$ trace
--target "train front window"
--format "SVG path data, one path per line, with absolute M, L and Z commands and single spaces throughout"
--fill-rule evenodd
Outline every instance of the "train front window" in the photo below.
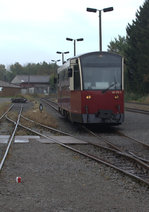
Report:
M 108 64 L 104 59 L 104 61 L 99 60 L 98 64 L 96 59 L 95 64 L 93 58 L 91 62 L 90 62 L 88 57 L 88 60 L 82 63 L 83 81 L 84 90 L 118 90 L 122 89 L 122 73 L 121 63 L 109 63 L 109 59 L 108 62 Z

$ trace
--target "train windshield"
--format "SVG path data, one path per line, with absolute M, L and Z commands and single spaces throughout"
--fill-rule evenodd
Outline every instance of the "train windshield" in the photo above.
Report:
M 82 70 L 83 80 L 83 84 L 84 90 L 106 90 L 104 91 L 111 90 L 118 90 L 122 89 L 122 64 L 121 57 L 116 55 L 111 54 L 99 55 L 99 53 L 95 55 L 85 55 L 87 56 L 81 58 Z

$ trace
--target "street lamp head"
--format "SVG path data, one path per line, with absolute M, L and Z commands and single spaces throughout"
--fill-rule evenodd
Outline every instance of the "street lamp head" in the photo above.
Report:
M 66 38 L 66 40 L 70 41 L 74 41 L 73 40 L 72 38 Z
M 112 7 L 108 7 L 110 8 L 105 8 L 104 7 L 103 12 L 109 12 L 114 10 L 114 8 Z
M 70 51 L 64 52 L 60 52 L 58 51 L 55 53 L 60 54 L 68 54 L 69 52 Z
M 97 9 L 91 8 L 90 8 L 85 9 L 89 12 L 92 12 L 96 13 L 97 11 Z
M 64 52 L 64 54 L 68 54 L 70 52 L 68 51 L 66 52 Z
M 51 60 L 52 62 L 56 62 L 54 63 L 61 61 L 59 60 Z
M 79 39 L 76 40 L 78 41 L 83 41 L 84 39 L 83 38 L 79 38 Z

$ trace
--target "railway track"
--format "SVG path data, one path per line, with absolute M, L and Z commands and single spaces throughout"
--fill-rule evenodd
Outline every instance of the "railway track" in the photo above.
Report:
M 51 107 L 57 112 L 58 112 L 58 106 L 56 102 L 52 101 L 49 99 L 42 98 L 41 101 L 47 105 Z
M 87 141 L 87 142 L 89 146 L 85 145 L 75 145 L 75 148 L 70 145 L 62 144 L 64 143 L 58 142 L 60 141 L 49 136 L 46 136 L 34 130 L 33 132 L 45 138 L 49 139 L 62 146 L 73 151 L 91 159 L 95 161 L 111 167 L 139 180 L 149 185 L 149 165 L 145 163 L 141 160 L 137 158 L 136 158 L 129 154 L 125 152 L 119 151 L 119 149 L 115 146 L 116 147 L 114 150 L 114 145 L 110 145 L 112 146 L 112 148 L 97 144 L 95 144 L 92 142 Z M 62 131 L 53 129 L 39 123 L 35 122 L 35 124 L 38 124 L 50 130 L 55 131 L 62 134 L 62 135 L 66 135 L 71 137 L 73 136 L 69 134 Z M 22 116 L 24 118 L 28 120 L 29 121 L 34 122 L 34 121 Z M 80 138 L 76 137 L 74 137 L 78 139 Z M 23 127 L 25 126 L 20 125 Z
M 95 144 L 87 141 L 88 145 L 85 145 L 86 147 L 83 145 L 75 145 L 75 149 L 72 145 L 65 144 L 61 142 L 57 139 L 47 135 L 43 134 L 36 130 L 31 129 L 19 123 L 19 127 L 20 126 L 29 131 L 45 138 L 70 150 L 84 156 L 97 162 L 105 165 L 115 169 L 138 180 L 148 185 L 149 185 L 149 165 L 145 163 L 140 160 L 135 158 L 129 154 L 118 151 L 112 148 L 110 148 L 100 145 Z M 41 128 L 41 126 L 48 129 L 48 130 L 52 130 L 53 133 L 55 130 L 54 128 L 50 128 L 46 126 L 29 119 L 23 116 L 22 115 L 23 118 L 35 123 L 37 125 L 39 124 Z M 55 131 L 58 132 L 64 135 L 71 136 L 71 135 L 62 131 L 58 130 Z M 11 121 L 15 124 L 17 123 L 16 122 L 9 118 L 9 121 Z
M 53 133 L 59 133 L 59 135 L 64 135 L 72 137 L 70 134 L 41 124 L 36 122 L 35 121 L 23 116 L 21 113 L 22 113 L 22 108 L 19 113 L 17 121 L 16 121 L 11 118 L 7 116 L 7 112 L 5 115 L 6 118 L 15 125 L 15 129 L 14 130 L 11 137 L 12 137 L 8 143 L 8 149 L 6 155 L 8 152 L 11 144 L 18 126 L 19 126 L 31 132 L 49 140 L 70 150 L 74 152 L 97 162 L 103 164 L 119 171 L 126 175 L 130 176 L 136 179 L 141 182 L 146 183 L 149 187 L 149 165 L 147 159 L 143 158 L 140 156 L 136 156 L 136 154 L 127 150 L 116 145 L 104 138 L 102 138 L 104 141 L 105 145 L 101 144 L 96 144 L 91 141 L 85 141 L 88 145 L 84 145 L 76 144 L 74 148 L 74 146 L 62 143 L 59 139 L 56 139 L 56 135 L 54 138 L 51 136 L 41 132 L 37 130 L 38 129 L 37 125 L 44 128 L 49 131 Z M 31 122 L 36 125 L 35 127 L 30 128 L 20 123 L 20 117 L 27 120 L 29 122 Z M 91 135 L 95 134 L 93 131 Z M 80 138 L 76 137 L 74 137 L 78 139 Z M 101 136 L 100 139 L 101 141 Z
M 78 144 L 72 147 L 71 145 L 65 144 L 61 142 L 57 139 L 52 137 L 53 136 L 46 135 L 34 129 L 31 129 L 19 123 L 19 127 L 20 126 L 29 131 L 43 137 L 72 151 L 78 153 L 99 163 L 101 163 L 113 168 L 121 172 L 149 185 L 149 165 L 147 160 L 139 156 L 137 156 L 134 153 L 121 148 L 120 146 L 115 145 L 111 142 L 107 140 L 106 139 L 106 143 L 104 138 L 105 145 L 96 144 L 91 141 L 87 141 L 87 145 L 80 145 Z M 22 114 L 21 117 L 41 127 L 45 128 L 50 131 L 58 133 L 62 135 L 73 136 L 68 133 L 43 125 L 25 117 Z M 8 120 L 12 122 L 15 124 L 17 123 L 14 120 L 10 119 Z M 76 137 L 74 137 L 78 139 L 80 138 Z
M 6 158 L 10 149 L 10 148 L 12 144 L 13 139 L 14 141 L 15 134 L 17 130 L 20 120 L 21 115 L 23 108 L 21 105 L 19 112 L 18 111 L 18 116 L 16 122 L 16 123 L 12 132 L 9 137 L 7 145 L 5 149 L 4 154 L 2 157 L 1 161 L 0 162 L 0 171 L 1 171 L 3 167 L 6 160 Z M 10 111 L 11 111 L 14 106 L 15 105 L 11 105 L 7 111 L 0 117 L 1 122 L 3 118 L 6 118 L 7 120 L 7 116 Z
M 149 111 L 139 109 L 126 107 L 125 106 L 125 110 L 130 112 L 139 113 L 147 115 L 149 115 Z
M 89 129 L 84 126 L 82 126 L 83 128 L 84 129 L 92 135 L 99 139 L 99 142 L 101 142 L 101 140 L 106 143 L 106 144 L 112 148 L 124 153 L 126 153 L 133 156 L 134 157 L 148 164 L 149 164 L 149 145 L 148 145 L 141 141 L 127 135 L 119 131 L 115 131 L 115 135 L 119 137 L 119 141 L 118 144 L 114 144 L 114 142 L 106 138 L 106 137 L 99 134 L 94 133 L 93 131 Z M 125 138 L 125 140 L 122 140 L 122 138 Z
M 139 113 L 147 115 L 149 115 L 149 104 L 137 103 L 132 103 L 134 102 L 130 103 L 125 103 L 125 110 L 130 112 Z
M 122 141 L 121 143 L 121 139 L 119 139 L 119 145 L 115 145 L 111 142 L 109 141 L 104 137 L 100 135 L 95 134 L 94 132 L 83 126 L 83 128 L 91 134 L 96 137 L 97 137 L 100 141 L 102 137 L 102 139 L 107 145 L 117 150 L 122 152 L 126 152 L 131 155 L 149 164 L 149 145 L 146 144 L 141 141 L 140 141 L 125 134 L 119 131 L 116 131 L 116 134 L 122 137 L 129 139 L 129 141 L 127 141 L 128 145 L 123 146 L 125 145 L 123 145 L 125 141 L 125 143 L 126 145 L 126 139 L 123 143 Z M 53 108 L 58 112 L 58 108 L 56 103 L 48 99 L 48 100 L 43 99 L 44 102 Z M 149 111 L 144 111 L 147 113 L 149 113 Z M 144 104 L 140 104 L 143 105 L 144 107 Z M 138 110 L 137 108 L 135 111 Z M 129 146 L 128 148 L 126 147 Z

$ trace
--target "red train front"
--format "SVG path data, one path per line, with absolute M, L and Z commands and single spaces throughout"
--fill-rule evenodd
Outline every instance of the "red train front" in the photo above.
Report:
M 58 69 L 58 102 L 59 110 L 61 114 L 68 117 L 72 122 L 87 123 L 100 123 L 117 124 L 121 124 L 124 120 L 124 103 L 123 62 L 123 58 L 119 55 L 107 52 L 91 52 L 80 56 L 69 59 L 65 64 Z

